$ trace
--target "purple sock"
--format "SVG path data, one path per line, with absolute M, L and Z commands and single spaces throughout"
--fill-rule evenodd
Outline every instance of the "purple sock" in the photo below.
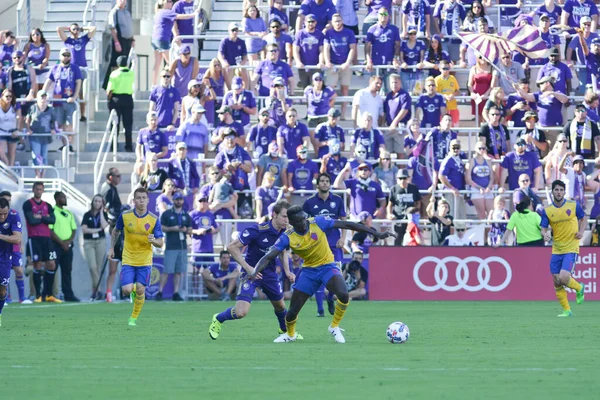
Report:
M 23 276 L 17 276 L 15 282 L 18 289 L 19 302 L 20 301 L 21 302 L 26 299 L 25 298 L 24 278 Z
M 285 322 L 285 318 L 287 313 L 287 309 L 282 310 L 284 311 L 274 311 L 275 314 L 278 320 L 280 328 L 283 332 L 287 332 L 287 328 Z
M 317 310 L 319 314 L 323 314 L 324 313 L 323 302 L 325 296 L 324 293 L 323 289 L 321 287 L 315 294 L 315 299 L 317 306 Z
M 3 298 L 0 298 L 0 315 L 2 314 L 2 310 L 4 306 L 6 299 L 7 296 L 5 294 Z
M 235 311 L 234 307 L 231 307 L 217 315 L 216 319 L 221 323 L 225 322 L 227 320 L 232 320 L 237 319 L 237 316 L 235 315 Z
M 329 293 L 328 291 L 327 297 L 327 301 L 333 301 L 334 297 L 334 293 L 330 291 Z

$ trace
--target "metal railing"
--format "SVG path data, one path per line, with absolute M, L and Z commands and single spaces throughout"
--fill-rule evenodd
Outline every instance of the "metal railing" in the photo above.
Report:
M 23 191 L 31 191 L 35 182 L 43 182 L 46 191 L 60 191 L 64 192 L 67 198 L 75 201 L 85 208 L 89 208 L 91 201 L 87 196 L 63 179 L 53 179 L 43 178 L 39 179 L 35 178 L 25 178 L 21 179 L 22 183 Z
M 112 110 L 109 116 L 107 124 L 100 145 L 96 159 L 94 163 L 94 192 L 99 193 L 102 179 L 102 175 L 110 149 L 112 143 L 113 162 L 117 162 L 117 140 L 119 124 L 118 116 L 116 111 Z
M 16 11 L 17 15 L 16 28 L 16 35 L 19 39 L 23 38 L 27 38 L 27 36 L 31 30 L 31 11 L 30 0 L 19 0 Z
M 0 176 L 2 176 L 1 182 L 3 183 L 8 182 L 12 182 L 16 184 L 19 188 L 19 190 L 22 190 L 22 183 L 19 178 L 19 177 L 11 167 L 7 166 L 4 162 L 0 161 Z

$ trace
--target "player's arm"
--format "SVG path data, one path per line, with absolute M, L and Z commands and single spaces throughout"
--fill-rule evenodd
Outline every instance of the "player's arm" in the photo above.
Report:
M 33 213 L 31 203 L 27 200 L 23 205 L 23 210 L 27 223 L 31 225 L 36 225 L 41 224 L 41 217 L 39 214 L 35 214 Z
M 53 207 L 49 205 L 48 206 L 48 215 L 46 216 L 42 216 L 42 223 L 50 225 L 54 224 L 56 222 L 56 218 L 53 211 Z
M 283 252 L 274 246 L 272 246 L 268 253 L 260 259 L 251 275 L 252 278 L 255 278 L 263 270 L 274 260 Z
M 240 239 L 236 239 L 230 243 L 227 247 L 227 249 L 232 257 L 248 274 L 252 274 L 254 270 L 253 267 L 248 264 L 244 258 L 242 253 L 242 249 L 246 246 L 238 240 Z
M 285 275 L 291 283 L 295 283 L 295 274 L 294 274 L 290 271 L 289 264 L 289 256 L 288 251 L 284 251 L 279 255 L 280 261 L 284 271 Z
M 333 224 L 333 228 L 343 229 L 347 229 L 352 230 L 358 232 L 365 232 L 370 234 L 380 240 L 384 239 L 390 236 L 396 237 L 396 233 L 386 232 L 379 232 L 376 230 L 365 225 L 359 223 L 348 221 L 335 220 Z
M 11 244 L 15 245 L 16 244 L 20 244 L 22 235 L 21 232 L 16 231 L 9 235 L 0 234 L 0 241 L 4 241 Z
M 578 219 L 578 233 L 575 235 L 576 239 L 581 239 L 586 229 L 588 224 L 588 220 L 585 213 L 579 203 L 576 203 L 576 215 Z
M 112 230 L 111 235 L 111 240 L 109 249 L 108 254 L 108 259 L 110 259 L 114 258 L 114 248 L 118 241 L 119 237 L 121 233 L 121 230 L 116 227 Z M 119 220 L 121 220 L 121 217 L 119 217 Z
M 149 243 L 158 248 L 163 247 L 164 243 L 164 234 L 162 230 L 162 226 L 160 222 L 160 219 L 157 219 L 152 234 L 148 235 L 148 239 Z
M 545 210 L 544 208 L 541 213 L 541 222 L 540 224 L 541 228 L 541 232 L 545 241 L 548 242 L 551 240 L 551 236 L 549 228 L 549 220 Z

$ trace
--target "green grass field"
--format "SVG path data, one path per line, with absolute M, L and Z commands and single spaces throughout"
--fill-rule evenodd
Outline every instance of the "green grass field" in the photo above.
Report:
M 217 342 L 210 339 L 207 330 L 212 314 L 234 303 L 200 302 L 179 304 L 147 302 L 135 328 L 127 327 L 131 304 L 113 304 L 30 306 L 9 305 L 4 311 L 0 337 L 1 361 L 0 398 L 5 399 L 159 399 L 399 399 L 499 399 L 600 398 L 600 302 L 574 306 L 574 318 L 556 319 L 560 307 L 555 302 L 494 302 L 478 303 L 456 302 L 352 302 L 341 327 L 346 329 L 346 345 L 336 344 L 326 331 L 331 317 L 317 318 L 314 302 L 309 302 L 300 315 L 298 330 L 306 339 L 302 342 L 275 344 L 277 324 L 270 303 L 256 302 L 246 320 L 226 322 Z M 410 340 L 405 345 L 391 345 L 385 338 L 386 325 L 397 320 L 405 322 L 411 330 Z

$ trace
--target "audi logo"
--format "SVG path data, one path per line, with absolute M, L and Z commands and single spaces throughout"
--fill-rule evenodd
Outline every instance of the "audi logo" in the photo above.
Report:
M 471 292 L 475 292 L 485 290 L 492 292 L 499 292 L 506 288 L 510 283 L 512 276 L 512 271 L 507 261 L 500 257 L 494 256 L 483 259 L 479 257 L 471 256 L 463 259 L 453 256 L 446 257 L 442 259 L 432 256 L 428 256 L 421 259 L 414 267 L 413 274 L 413 278 L 418 287 L 424 291 L 430 292 L 434 292 L 441 289 L 450 292 L 456 292 L 462 289 Z M 489 284 L 491 277 L 491 264 L 498 264 L 505 269 L 506 277 L 504 281 L 500 285 L 494 286 Z M 433 275 L 435 280 L 435 284 L 431 286 L 425 284 L 421 281 L 420 274 L 421 267 L 429 263 L 434 263 L 435 267 Z M 477 273 L 478 285 L 469 285 L 470 271 L 469 264 L 477 264 Z M 456 285 L 447 285 L 449 273 L 448 264 L 456 264 Z

